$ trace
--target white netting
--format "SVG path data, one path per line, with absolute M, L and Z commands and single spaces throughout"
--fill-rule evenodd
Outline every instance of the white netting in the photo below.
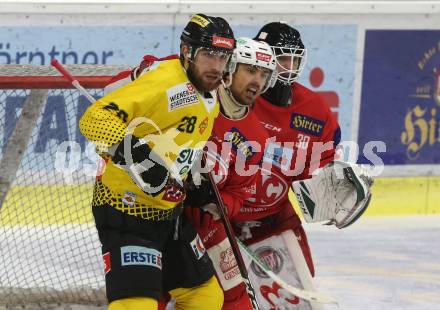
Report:
M 30 76 L 28 77 L 37 76 L 62 76 L 54 67 L 50 66 L 17 65 L 0 65 L 0 76 Z M 73 76 L 112 76 L 121 71 L 127 69 L 128 66 L 124 65 L 63 65 Z
M 51 89 L 43 105 L 26 147 L 19 151 L 24 153 L 18 168 L 13 171 L 1 171 L 15 175 L 0 210 L 0 306 L 14 306 L 35 303 L 105 304 L 103 264 L 101 260 L 100 245 L 94 225 L 90 206 L 96 161 L 92 146 L 80 135 L 77 124 L 80 117 L 90 103 L 74 89 Z M 0 159 L 2 167 L 7 167 L 3 161 L 8 156 L 3 156 L 11 139 L 11 135 L 21 115 L 24 102 L 31 91 L 24 89 L 7 90 L 2 87 L 0 80 Z M 0 66 L 0 76 L 23 76 L 47 74 L 59 75 L 51 68 L 40 66 Z M 123 67 L 99 67 L 87 66 L 86 70 L 76 67 L 67 67 L 76 75 L 113 75 Z M 94 89 L 90 92 L 97 97 L 102 96 L 102 89 Z M 0 182 L 0 186 L 6 186 Z

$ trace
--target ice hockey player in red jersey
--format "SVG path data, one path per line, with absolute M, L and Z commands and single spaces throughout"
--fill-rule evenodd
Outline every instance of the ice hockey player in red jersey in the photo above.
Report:
M 269 266 L 292 284 L 308 290 L 314 290 L 311 278 L 314 274 L 314 267 L 306 235 L 299 218 L 295 212 L 289 199 L 288 194 L 290 187 L 294 190 L 305 218 L 308 222 L 329 221 L 340 228 L 350 225 L 359 217 L 368 205 L 371 195 L 369 188 L 371 180 L 366 172 L 358 166 L 335 160 L 336 149 L 341 137 L 340 129 L 337 121 L 321 97 L 296 81 L 305 65 L 306 57 L 306 50 L 298 31 L 285 23 L 275 22 L 264 25 L 254 39 L 268 43 L 276 56 L 278 76 L 276 84 L 258 98 L 253 108 L 259 119 L 271 138 L 263 151 L 263 157 L 255 185 L 252 189 L 252 196 L 246 199 L 239 213 L 231 219 L 238 228 L 237 233 Z M 269 309 L 322 309 L 319 304 L 307 302 L 286 294 L 258 268 L 254 266 L 249 273 L 258 297 L 260 306 Z M 242 296 L 246 296 L 246 291 L 242 289 Z M 228 308 L 226 301 L 222 309 Z
M 208 151 L 208 160 L 215 161 L 216 165 L 214 168 L 215 180 L 223 201 L 227 208 L 229 218 L 233 220 L 243 207 L 244 200 L 249 199 L 257 177 L 257 171 L 263 155 L 262 151 L 268 137 L 267 133 L 251 108 L 257 97 L 275 83 L 276 77 L 274 56 L 269 45 L 265 43 L 246 38 L 239 38 L 232 59 L 237 67 L 229 71 L 233 72 L 231 85 L 227 87 L 223 86 L 219 87 L 220 112 L 214 124 L 212 141 L 217 147 L 217 152 Z M 193 203 L 190 194 L 187 203 L 193 208 L 186 208 L 186 212 L 191 218 L 212 260 L 217 273 L 217 277 L 224 291 L 224 304 L 222 309 L 252 309 L 248 296 L 242 293 L 245 288 L 235 259 L 222 222 L 216 214 L 217 207 L 210 191 L 211 184 L 207 184 L 207 199 L 202 199 L 197 203 Z M 203 196 L 200 190 L 193 193 L 199 198 Z

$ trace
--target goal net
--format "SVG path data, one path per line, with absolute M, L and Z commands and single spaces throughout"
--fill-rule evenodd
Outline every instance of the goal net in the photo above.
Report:
M 105 303 L 104 274 L 99 244 L 90 207 L 92 190 L 98 159 L 93 146 L 82 137 L 77 126 L 79 119 L 90 103 L 50 66 L 0 65 L 0 257 L 0 306 L 16 306 L 34 304 L 84 304 L 97 305 Z M 66 67 L 95 98 L 102 96 L 102 89 L 113 75 L 127 68 L 127 66 L 70 65 Z

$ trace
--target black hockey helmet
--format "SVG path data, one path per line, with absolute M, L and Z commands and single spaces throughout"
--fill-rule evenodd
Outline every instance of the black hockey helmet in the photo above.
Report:
M 191 58 L 193 58 L 198 47 L 201 47 L 216 51 L 232 54 L 236 44 L 233 32 L 227 21 L 220 17 L 209 16 L 202 14 L 197 14 L 192 16 L 191 20 L 187 24 L 182 33 L 181 38 L 182 43 L 188 44 L 192 49 Z
M 273 47 L 277 47 L 284 48 L 282 47 L 293 48 L 297 48 L 304 49 L 305 47 L 301 39 L 299 31 L 294 28 L 283 22 L 273 22 L 267 24 L 262 27 L 254 39 L 255 40 L 264 41 Z
M 262 27 L 254 39 L 268 43 L 272 48 L 277 58 L 277 62 L 283 70 L 279 72 L 278 80 L 283 83 L 290 85 L 299 77 L 305 65 L 306 59 L 306 49 L 302 41 L 299 31 L 283 22 L 271 22 Z M 290 68 L 286 68 L 280 65 L 278 61 L 278 57 L 283 56 L 293 55 Z M 298 60 L 297 68 L 293 68 L 293 62 L 296 57 Z

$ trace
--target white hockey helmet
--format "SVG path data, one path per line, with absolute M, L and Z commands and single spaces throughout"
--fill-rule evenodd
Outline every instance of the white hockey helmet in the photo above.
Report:
M 231 74 L 235 72 L 237 64 L 241 63 L 259 67 L 268 69 L 272 72 L 268 77 L 265 85 L 262 92 L 265 92 L 269 87 L 273 87 L 275 85 L 277 78 L 276 65 L 276 61 L 275 56 L 270 46 L 265 42 L 260 42 L 249 38 L 243 37 L 237 38 L 237 44 L 231 59 L 229 70 L 228 70 Z

